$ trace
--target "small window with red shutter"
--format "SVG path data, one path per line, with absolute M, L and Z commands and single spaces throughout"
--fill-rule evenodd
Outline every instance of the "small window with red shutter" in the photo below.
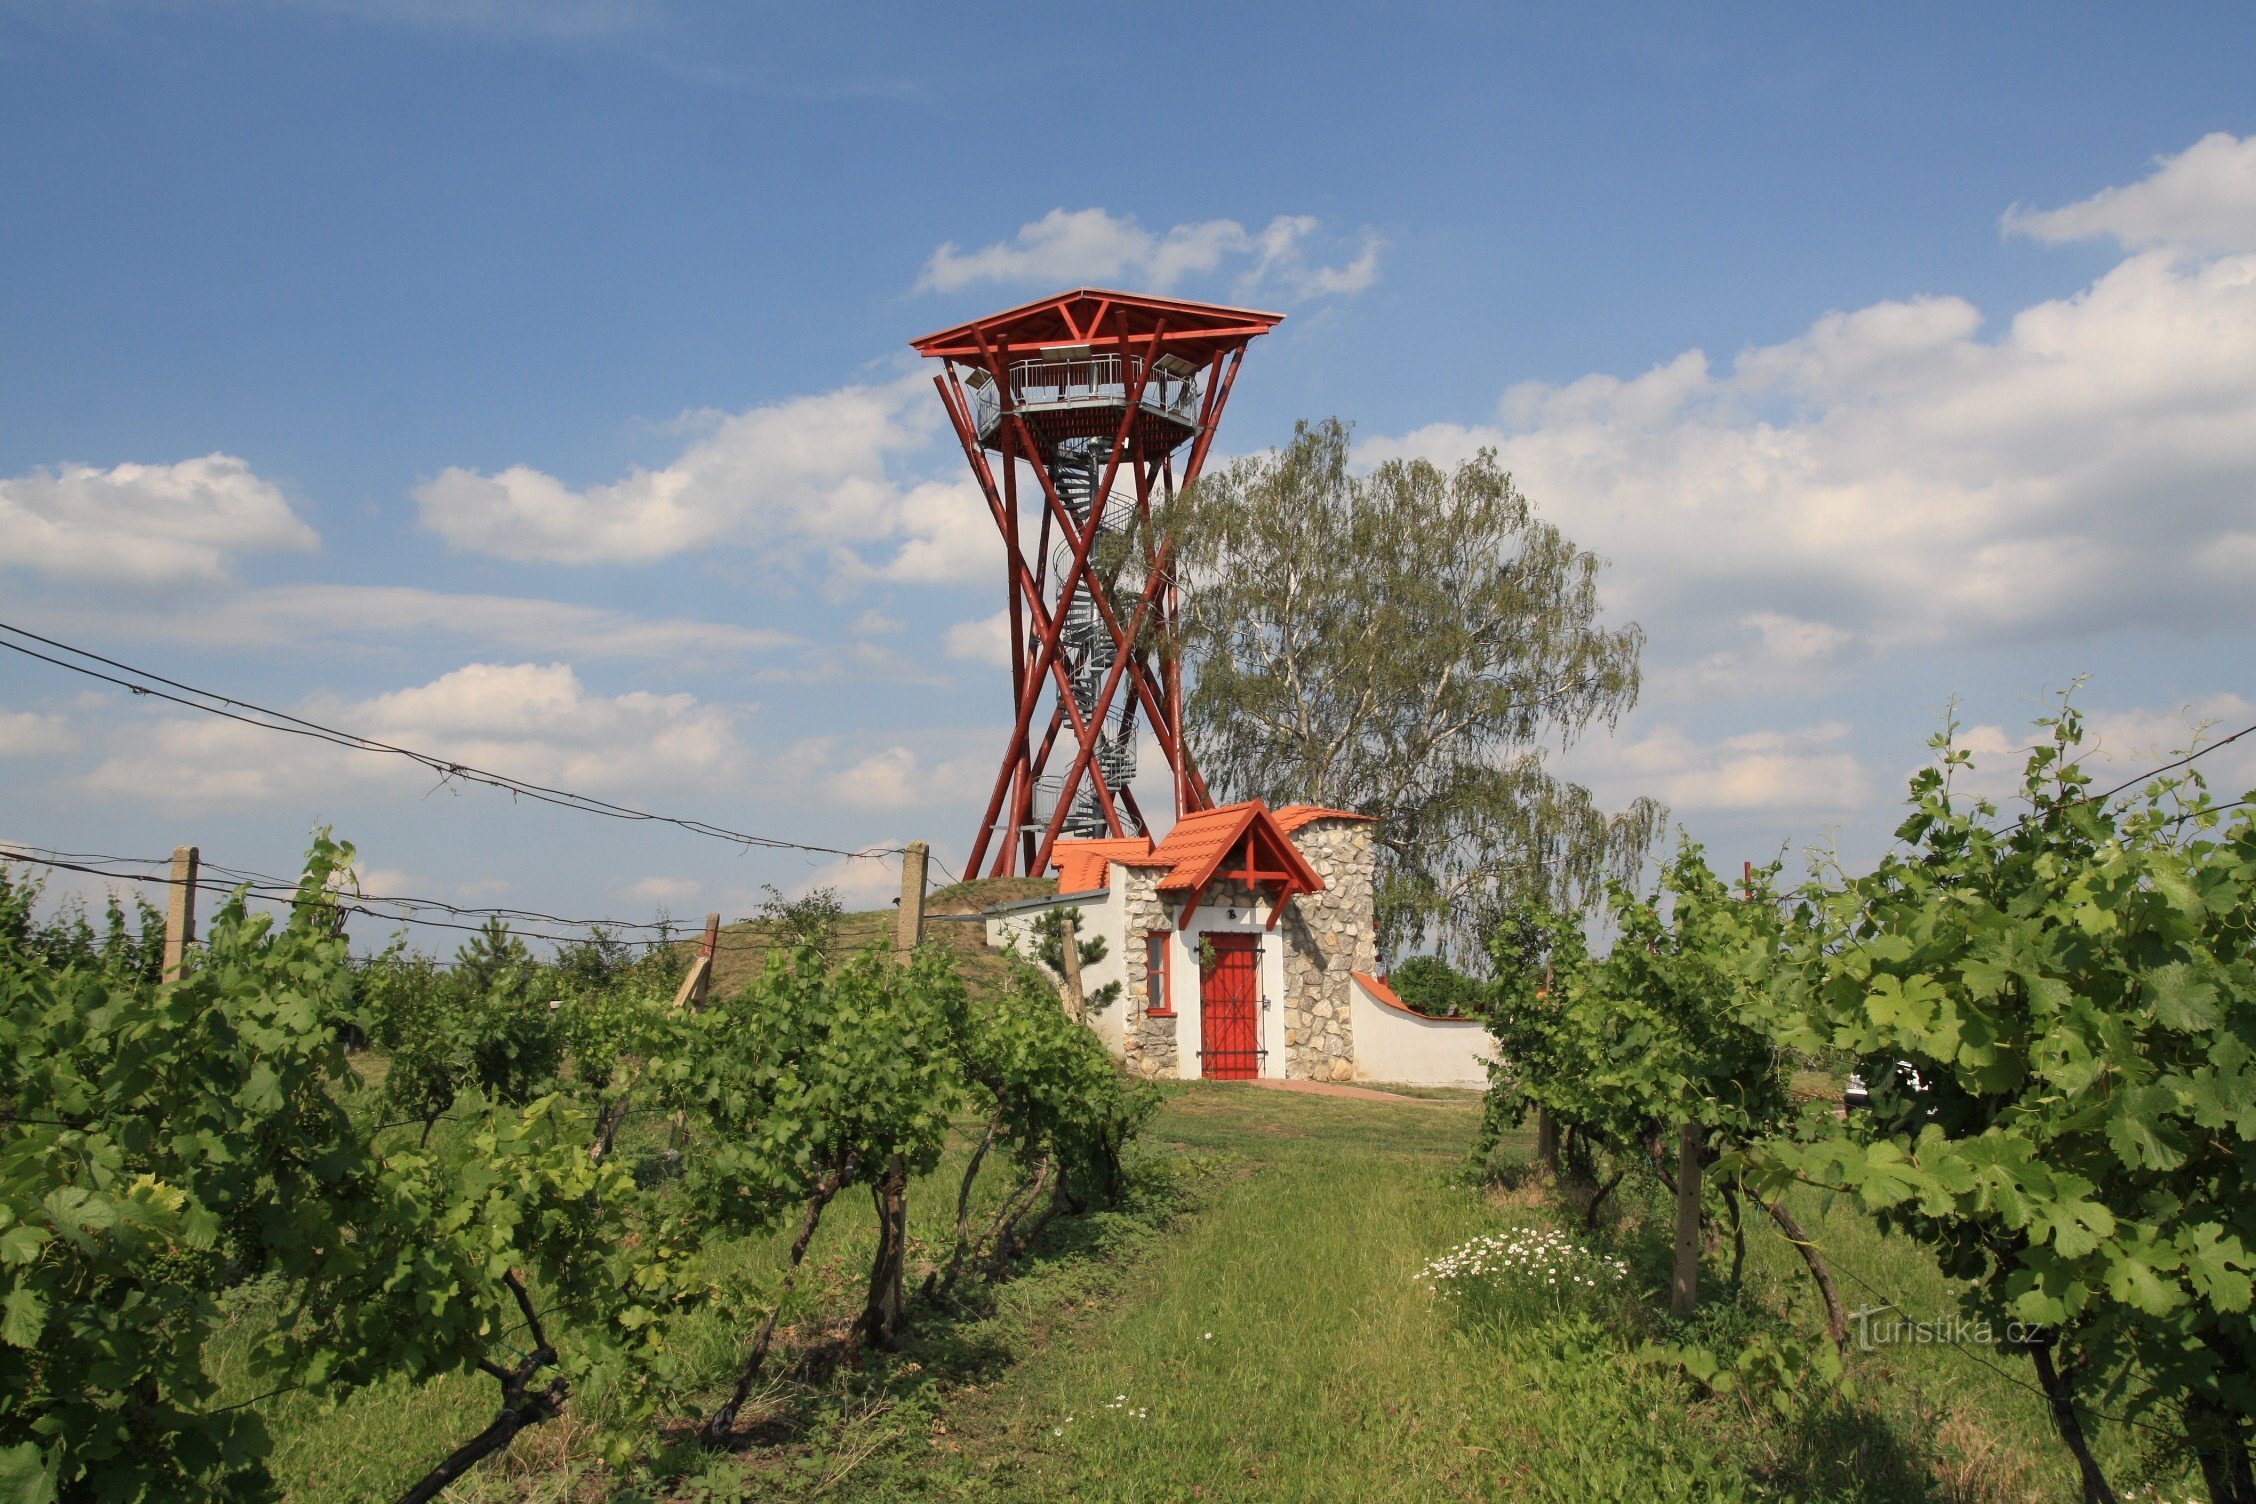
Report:
M 1149 932 L 1145 936 L 1146 960 L 1146 1013 L 1169 1017 L 1174 1011 L 1171 1006 L 1169 932 L 1162 930 Z

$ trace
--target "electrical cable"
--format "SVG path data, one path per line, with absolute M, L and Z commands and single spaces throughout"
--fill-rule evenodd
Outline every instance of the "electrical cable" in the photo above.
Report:
M 872 847 L 855 850 L 756 835 L 688 817 L 664 815 L 495 772 L 340 729 L 172 679 L 0 621 L 1 631 L 119 671 L 114 675 L 10 641 L 0 640 L 0 647 L 127 690 L 257 728 L 325 742 L 342 747 L 404 758 L 439 774 L 442 784 L 457 780 L 489 786 L 517 796 L 615 819 L 663 824 L 744 847 L 798 851 L 847 858 L 899 856 L 903 848 Z

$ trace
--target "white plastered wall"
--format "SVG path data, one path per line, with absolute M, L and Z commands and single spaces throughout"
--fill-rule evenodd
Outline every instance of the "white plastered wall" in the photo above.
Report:
M 1079 931 L 1082 940 L 1101 935 L 1107 944 L 1104 958 L 1082 969 L 1084 994 L 1092 994 L 1109 983 L 1121 981 L 1125 994 L 1126 964 L 1125 910 L 1118 883 L 1104 890 L 1060 895 L 1028 905 L 1015 906 L 987 915 L 987 943 L 998 949 L 1016 948 L 1021 955 L 1034 959 L 1033 928 L 1043 914 L 1070 906 L 1080 910 Z M 1124 1022 L 1128 1004 L 1124 997 L 1088 1020 L 1116 1059 L 1124 1057 Z
M 1376 1083 L 1484 1088 L 1488 1085 L 1487 1062 L 1496 1058 L 1495 1041 L 1482 1022 L 1425 1018 L 1382 1003 L 1359 978 L 1353 982 L 1350 993 L 1356 1052 L 1356 1079 Z

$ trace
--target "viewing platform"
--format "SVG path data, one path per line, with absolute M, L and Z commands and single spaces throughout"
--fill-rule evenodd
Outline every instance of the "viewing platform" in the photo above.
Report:
M 1119 432 L 1122 416 L 1144 367 L 1140 359 L 1093 353 L 1081 346 L 1044 350 L 1039 357 L 1015 362 L 1006 368 L 1012 408 L 1022 415 L 1046 449 L 1069 439 L 1111 439 Z M 1201 392 L 1198 367 L 1171 354 L 1155 361 L 1141 391 L 1130 439 L 1132 449 L 1148 456 L 1169 451 L 1197 434 Z M 999 448 L 1005 410 L 1000 387 L 983 371 L 974 369 L 965 381 L 973 396 L 978 436 L 982 444 Z

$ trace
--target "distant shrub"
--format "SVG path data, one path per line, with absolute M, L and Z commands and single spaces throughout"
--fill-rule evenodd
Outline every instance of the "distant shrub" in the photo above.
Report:
M 1405 1004 L 1416 1011 L 1434 1017 L 1473 1016 L 1485 1013 L 1488 989 L 1483 983 L 1456 970 L 1438 956 L 1414 956 L 1400 963 L 1388 977 L 1389 984 Z

